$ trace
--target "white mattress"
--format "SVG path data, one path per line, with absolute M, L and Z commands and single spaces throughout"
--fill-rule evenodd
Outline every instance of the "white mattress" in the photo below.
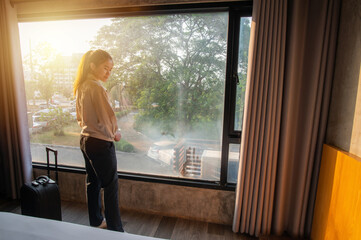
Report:
M 120 240 L 144 240 L 159 239 L 150 237 L 118 232 L 102 229 L 76 224 L 40 218 L 31 217 L 7 212 L 0 212 L 0 240 L 49 240 L 75 240 L 79 239 L 90 240 L 111 240 L 115 239 Z

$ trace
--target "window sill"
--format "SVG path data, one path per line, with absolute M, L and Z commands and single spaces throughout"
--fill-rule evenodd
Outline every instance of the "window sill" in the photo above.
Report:
M 124 172 L 118 172 L 118 179 L 124 179 L 138 181 L 159 183 L 164 184 L 192 187 L 208 189 L 212 189 L 230 191 L 235 191 L 236 184 L 228 183 L 223 186 L 218 182 L 216 182 L 201 180 L 185 179 L 168 177 L 140 174 Z M 85 168 L 65 166 L 58 166 L 58 172 L 66 172 L 80 174 L 86 174 Z M 33 168 L 38 169 L 47 169 L 46 164 L 38 163 L 33 163 Z M 54 171 L 55 169 L 54 165 L 50 165 L 50 171 Z

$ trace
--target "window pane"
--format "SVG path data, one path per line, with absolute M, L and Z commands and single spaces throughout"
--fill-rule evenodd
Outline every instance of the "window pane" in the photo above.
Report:
M 228 167 L 228 171 L 227 182 L 230 183 L 237 183 L 238 174 L 239 162 L 239 158 L 240 152 L 239 154 L 240 148 L 240 144 L 230 144 L 229 147 Z
M 31 121 L 31 148 L 33 161 L 45 162 L 45 145 L 50 145 L 59 150 L 59 163 L 63 165 L 84 166 L 83 158 L 79 148 L 79 135 L 80 129 L 74 118 L 74 98 L 72 94 L 72 85 L 80 58 L 89 49 L 104 49 L 112 55 L 115 64 L 111 76 L 105 85 L 117 116 L 119 126 L 122 130 L 122 140 L 116 144 L 119 171 L 218 181 L 219 177 L 223 111 L 224 101 L 226 53 L 228 13 L 181 14 L 104 19 L 24 23 L 19 24 L 23 56 L 24 74 L 26 83 L 29 117 Z M 204 166 L 213 173 L 205 173 Z
M 249 41 L 250 37 L 251 17 L 242 17 L 240 21 L 240 31 L 239 42 L 238 65 L 238 75 L 239 83 L 237 86 L 236 100 L 235 119 L 235 123 L 234 130 L 238 131 L 242 131 L 243 118 L 243 114 L 245 95 L 246 83 L 247 77 L 248 55 Z

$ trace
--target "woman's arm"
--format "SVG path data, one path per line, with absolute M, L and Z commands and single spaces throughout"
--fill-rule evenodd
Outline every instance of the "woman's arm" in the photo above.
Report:
M 92 100 L 95 113 L 96 113 L 97 119 L 97 124 L 100 131 L 104 133 L 104 135 L 110 138 L 115 140 L 119 138 L 118 142 L 120 139 L 121 135 L 117 134 L 118 127 L 116 118 L 113 110 L 110 104 L 107 93 L 103 87 L 99 85 L 97 85 L 93 92 Z

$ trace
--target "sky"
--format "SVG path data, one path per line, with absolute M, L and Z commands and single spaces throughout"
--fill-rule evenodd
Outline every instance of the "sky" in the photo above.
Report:
M 50 21 L 19 23 L 19 29 L 21 49 L 23 57 L 29 54 L 31 45 L 32 49 L 40 43 L 47 42 L 51 44 L 62 56 L 69 56 L 73 53 L 84 53 L 90 49 L 89 42 L 94 39 L 95 35 L 102 26 L 111 24 L 111 19 L 93 19 Z

